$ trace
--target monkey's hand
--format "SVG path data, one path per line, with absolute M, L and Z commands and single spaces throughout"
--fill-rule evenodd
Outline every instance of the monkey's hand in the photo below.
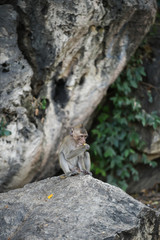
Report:
M 82 145 L 84 145 L 86 150 L 89 150 L 90 148 L 91 147 L 87 144 L 85 143 Z

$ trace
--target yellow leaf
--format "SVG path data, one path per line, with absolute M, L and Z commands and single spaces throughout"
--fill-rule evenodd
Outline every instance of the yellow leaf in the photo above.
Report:
M 61 179 L 65 179 L 67 177 L 65 175 L 61 175 L 60 178 Z
M 48 196 L 48 200 L 49 199 L 53 197 L 53 194 L 52 194 Z

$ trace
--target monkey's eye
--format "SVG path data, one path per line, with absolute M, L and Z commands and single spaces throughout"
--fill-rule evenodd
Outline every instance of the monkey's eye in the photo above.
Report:
M 86 140 L 87 136 L 88 135 L 81 135 L 81 138 L 85 138 Z
M 83 140 L 83 142 L 86 138 L 86 136 L 84 135 L 80 135 L 78 138 L 79 141 Z
M 79 140 L 80 140 L 84 137 L 81 136 L 76 139 Z

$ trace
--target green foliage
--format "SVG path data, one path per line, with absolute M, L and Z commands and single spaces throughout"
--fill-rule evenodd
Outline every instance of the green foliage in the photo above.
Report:
M 160 8 L 160 0 L 157 0 L 157 4 Z
M 4 136 L 8 136 L 11 135 L 11 131 L 7 130 L 6 128 L 7 124 L 4 119 L 5 118 L 2 118 L 0 124 L 0 137 Z
M 47 108 L 47 101 L 44 97 L 41 101 L 41 109 L 44 110 Z
M 145 144 L 141 139 L 139 133 L 136 131 L 134 123 L 138 123 L 144 127 L 151 127 L 155 129 L 160 125 L 160 119 L 155 112 L 149 114 L 142 108 L 141 104 L 132 94 L 133 90 L 138 88 L 139 83 L 141 82 L 146 75 L 144 69 L 142 60 L 133 57 L 130 62 L 122 73 L 111 87 L 107 101 L 107 105 L 101 107 L 100 113 L 97 119 L 98 122 L 96 126 L 92 131 L 92 136 L 94 140 L 91 146 L 91 150 L 92 158 L 96 160 L 92 163 L 92 170 L 97 175 L 99 175 L 106 179 L 110 183 L 118 186 L 125 190 L 127 189 L 127 181 L 131 176 L 135 182 L 138 178 L 138 173 L 135 166 L 139 159 L 138 153 L 144 148 Z M 155 162 L 146 160 L 148 159 L 143 153 L 141 161 L 145 164 L 148 164 L 155 167 Z M 150 92 L 148 92 L 148 101 L 152 103 L 152 97 Z

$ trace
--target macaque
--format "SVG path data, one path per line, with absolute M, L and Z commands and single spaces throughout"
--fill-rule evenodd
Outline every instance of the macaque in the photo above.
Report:
M 87 151 L 91 147 L 86 143 L 86 139 L 88 136 L 88 134 L 85 128 L 82 125 L 72 128 L 69 135 L 65 137 L 60 147 L 59 152 L 59 162 L 62 169 L 66 176 L 72 176 L 81 173 L 93 175 L 90 171 L 91 163 L 90 159 L 90 155 Z

